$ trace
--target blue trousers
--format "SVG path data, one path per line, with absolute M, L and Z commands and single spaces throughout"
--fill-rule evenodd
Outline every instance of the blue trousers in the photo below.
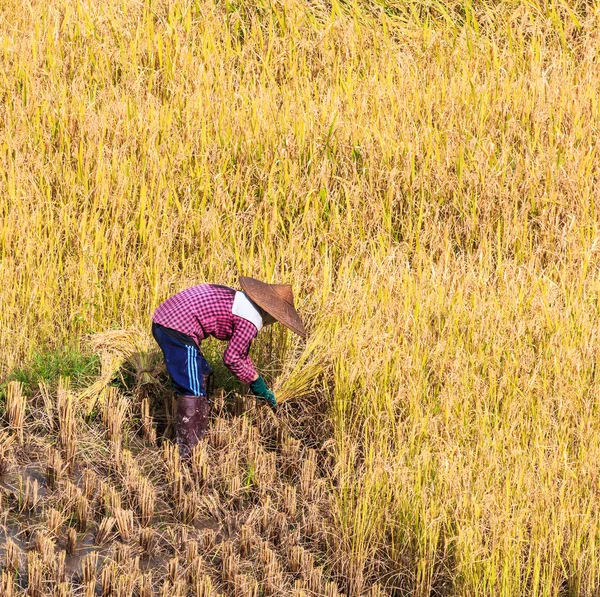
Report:
M 175 389 L 180 394 L 192 396 L 207 396 L 207 390 L 204 376 L 212 371 L 210 366 L 203 356 L 194 340 L 188 336 L 155 323 L 152 323 L 152 333 L 163 353 L 165 359 L 166 367 Z

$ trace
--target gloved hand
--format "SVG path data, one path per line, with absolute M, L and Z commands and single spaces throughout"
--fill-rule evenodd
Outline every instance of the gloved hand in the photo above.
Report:
M 263 378 L 259 375 L 257 379 L 250 383 L 250 388 L 253 394 L 259 399 L 267 402 L 271 408 L 274 408 L 276 404 L 276 399 L 274 394 L 267 386 Z

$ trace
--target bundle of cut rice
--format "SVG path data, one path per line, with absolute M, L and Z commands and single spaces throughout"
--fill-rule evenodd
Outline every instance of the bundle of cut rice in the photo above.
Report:
M 313 334 L 309 339 L 303 350 L 299 350 L 296 343 L 296 357 L 286 359 L 286 365 L 274 384 L 273 390 L 279 404 L 293 398 L 297 398 L 307 395 L 314 389 L 316 380 L 325 371 L 325 366 L 322 351 L 323 332 Z
M 155 381 L 150 373 L 157 360 L 157 354 L 150 340 L 149 336 L 135 329 L 119 329 L 93 334 L 90 339 L 90 344 L 93 351 L 99 355 L 101 363 L 101 374 L 97 381 L 83 390 L 79 395 L 79 398 L 86 406 L 89 413 L 102 398 L 104 389 L 126 363 L 130 363 L 138 376 L 140 383 L 151 383 Z

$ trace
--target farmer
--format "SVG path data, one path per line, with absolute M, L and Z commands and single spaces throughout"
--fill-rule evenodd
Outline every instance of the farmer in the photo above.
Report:
M 233 374 L 249 386 L 253 394 L 259 399 L 274 407 L 277 399 L 257 372 L 248 354 L 252 341 L 263 327 L 278 321 L 296 333 L 304 337 L 306 333 L 302 322 L 294 307 L 291 285 L 268 284 L 249 277 L 240 277 L 241 292 L 222 285 L 204 284 L 191 287 L 169 298 L 157 308 L 153 316 L 152 333 L 163 352 L 168 372 L 178 394 L 176 422 L 176 435 L 180 453 L 183 458 L 188 458 L 193 448 L 207 430 L 209 407 L 207 392 L 207 379 L 211 369 L 199 349 L 203 339 L 210 335 L 220 340 L 228 340 L 228 345 L 223 354 L 223 361 Z

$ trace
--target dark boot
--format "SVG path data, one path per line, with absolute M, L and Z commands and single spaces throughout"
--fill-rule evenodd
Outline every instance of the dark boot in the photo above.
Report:
M 182 459 L 189 459 L 194 447 L 205 434 L 207 429 L 209 416 L 209 404 L 207 398 L 203 396 L 197 396 L 179 395 L 177 402 L 176 427 L 177 444 L 178 444 L 180 455 Z

